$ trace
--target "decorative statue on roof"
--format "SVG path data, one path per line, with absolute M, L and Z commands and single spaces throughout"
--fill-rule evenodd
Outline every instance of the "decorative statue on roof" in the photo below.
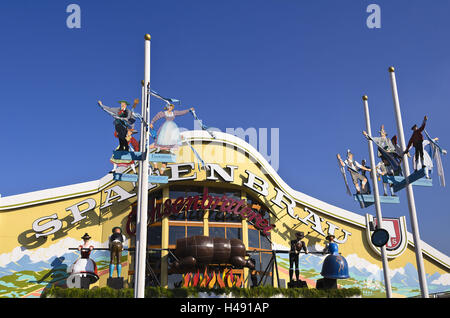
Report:
M 117 265 L 117 277 L 121 277 L 121 271 L 122 267 L 120 258 L 123 250 L 123 245 L 126 241 L 126 237 L 122 233 L 122 229 L 119 227 L 115 227 L 112 229 L 112 233 L 109 238 L 110 259 L 109 272 L 109 277 L 112 278 L 114 271 L 115 266 Z
M 295 269 L 295 273 L 296 279 L 298 282 L 300 280 L 299 275 L 299 255 L 302 249 L 306 255 L 307 253 L 308 255 L 308 250 L 306 245 L 304 241 L 301 240 L 304 238 L 304 232 L 297 232 L 295 233 L 296 239 L 290 241 L 291 247 L 289 253 L 289 274 L 290 282 L 293 282 L 293 274 Z
M 181 116 L 186 114 L 190 111 L 194 111 L 194 108 L 183 110 L 174 110 L 175 106 L 171 103 L 166 103 L 168 104 L 164 107 L 164 111 L 159 112 L 154 116 L 149 125 L 150 129 L 153 129 L 155 123 L 159 120 L 164 118 L 166 120 L 164 122 L 157 131 L 155 141 L 150 147 L 156 149 L 156 152 L 164 152 L 173 153 L 181 144 L 181 137 L 179 128 L 174 120 L 177 116 Z M 163 163 L 161 169 L 160 167 L 159 172 L 162 176 L 166 168 L 166 163 Z M 156 163 L 154 163 L 154 168 L 157 169 Z
M 358 194 L 369 194 L 370 192 L 368 185 L 368 179 L 357 171 L 360 169 L 362 171 L 371 171 L 371 169 L 365 167 L 357 162 L 358 161 L 353 160 L 354 156 L 349 149 L 347 152 L 347 158 L 344 162 L 341 158 L 340 154 L 337 155 L 338 160 L 342 168 L 346 167 L 350 174 L 354 185 Z M 345 173 L 344 175 L 344 179 L 346 182 Z M 361 182 L 361 185 L 358 183 Z
M 112 155 L 110 161 L 113 165 L 113 170 L 109 173 L 121 172 L 117 170 L 120 166 L 124 170 L 125 170 L 130 167 L 131 167 L 134 173 L 136 173 L 136 161 L 131 159 L 118 159 L 114 158 L 114 155 Z M 129 150 L 133 151 L 138 152 L 140 148 L 139 143 L 132 135 L 137 133 L 137 131 L 133 129 L 128 129 L 126 137 L 126 140 L 129 145 Z M 117 137 L 117 133 L 115 132 L 115 136 Z M 119 150 L 120 146 L 119 147 L 115 150 Z
M 394 174 L 393 169 L 392 171 L 392 166 L 388 164 L 384 158 L 382 158 L 382 159 L 376 166 L 376 172 L 378 176 L 378 179 L 381 179 L 383 175 L 384 176 L 393 176 Z M 396 196 L 393 191 L 392 187 L 389 183 L 384 181 L 384 178 L 383 180 L 383 184 L 384 196 L 388 196 L 388 187 L 390 190 L 391 196 Z
M 129 151 L 129 147 L 127 139 L 127 135 L 129 130 L 134 131 L 134 124 L 137 118 L 141 119 L 141 116 L 133 111 L 138 103 L 139 103 L 139 99 L 135 99 L 133 104 L 132 109 L 128 109 L 129 103 L 123 100 L 119 101 L 120 107 L 110 107 L 103 105 L 101 101 L 98 101 L 98 105 L 106 112 L 111 115 L 114 119 L 115 134 L 119 140 L 119 146 L 117 150 L 122 151 Z
M 392 170 L 394 175 L 401 175 L 401 168 L 400 164 L 402 159 L 402 151 L 397 144 L 397 137 L 395 136 L 391 139 L 387 138 L 387 133 L 384 128 L 384 125 L 382 125 L 380 131 L 379 130 L 380 136 L 378 137 L 373 137 L 369 136 L 367 132 L 363 130 L 363 134 L 368 140 L 372 140 L 377 146 L 378 150 L 377 155 L 383 162 L 386 167 L 390 166 L 389 170 Z
M 418 128 L 416 124 L 410 129 L 414 131 L 413 132 L 412 136 L 410 138 L 406 148 L 404 152 L 404 154 L 408 154 L 410 149 L 412 145 L 413 146 L 415 150 L 415 154 L 414 159 L 416 163 L 418 163 L 419 158 L 420 159 L 422 168 L 424 165 L 424 155 L 423 144 L 424 138 L 422 134 L 422 132 L 425 128 L 426 123 L 428 118 L 425 115 L 421 126 L 419 127 Z M 417 170 L 418 165 L 416 164 L 415 167 L 416 172 L 418 169 Z
M 442 160 L 441 155 L 446 155 L 447 151 L 440 146 L 438 140 L 439 142 L 439 138 L 431 138 L 427 131 L 425 129 L 424 133 L 425 132 L 427 139 L 428 143 L 424 142 L 423 146 L 429 146 L 425 149 L 428 154 L 435 163 L 436 165 L 437 174 L 438 174 L 441 186 L 445 187 L 445 176 L 443 168 Z M 426 176 L 428 172 L 426 169 Z M 433 167 L 432 165 L 431 168 Z

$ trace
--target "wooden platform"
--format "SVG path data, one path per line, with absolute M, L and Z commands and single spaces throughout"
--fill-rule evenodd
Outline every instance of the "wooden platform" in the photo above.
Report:
M 113 151 L 113 157 L 114 159 L 127 160 L 142 160 L 143 158 L 143 153 L 141 152 L 120 151 L 119 151 Z
M 144 155 L 142 152 L 120 151 L 113 151 L 113 158 L 115 159 L 126 160 L 135 160 L 140 161 L 145 159 Z M 148 158 L 149 162 L 154 162 L 175 163 L 176 161 L 176 156 L 175 154 L 167 153 L 149 153 Z
M 138 175 L 136 174 L 126 174 L 114 173 L 113 175 L 113 179 L 118 181 L 133 182 L 138 182 Z M 148 182 L 151 183 L 168 183 L 168 176 L 154 176 L 152 175 L 148 177 Z
M 353 194 L 355 201 L 359 202 L 362 208 L 365 208 L 370 206 L 374 204 L 375 200 L 374 195 L 370 194 L 355 194 L 354 196 Z M 389 204 L 396 204 L 400 203 L 399 197 L 395 196 L 380 196 L 379 195 L 380 203 Z
M 158 162 L 171 163 L 175 163 L 176 161 L 176 155 L 174 154 L 156 153 L 150 153 L 148 159 L 151 162 Z
M 429 179 L 425 178 L 425 175 L 423 169 L 420 170 L 415 172 L 410 175 L 408 181 L 409 179 L 410 185 L 411 184 L 415 186 L 425 186 L 430 187 L 434 184 L 432 184 L 432 179 Z M 385 183 L 393 184 L 393 188 L 394 192 L 397 192 L 401 190 L 405 187 L 406 187 L 406 181 L 404 177 L 402 176 L 382 176 L 384 184 Z
M 413 172 L 408 178 L 408 182 L 413 185 L 418 186 L 432 186 L 432 180 L 430 179 L 425 178 L 425 174 L 424 169 L 420 169 L 420 170 Z M 401 190 L 406 187 L 406 178 L 401 176 L 383 176 L 383 182 L 386 182 L 392 184 L 394 192 L 397 192 Z

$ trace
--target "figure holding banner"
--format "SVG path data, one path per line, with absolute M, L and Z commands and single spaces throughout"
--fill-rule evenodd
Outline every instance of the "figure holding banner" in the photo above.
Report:
M 371 169 L 365 167 L 357 162 L 358 161 L 353 160 L 353 155 L 349 149 L 347 152 L 347 158 L 344 162 L 341 158 L 340 154 L 337 154 L 338 161 L 339 161 L 342 167 L 346 167 L 350 174 L 354 185 L 358 194 L 370 194 L 370 191 L 367 185 L 368 179 L 358 172 L 358 168 L 359 169 L 371 172 Z M 361 182 L 361 187 L 359 183 L 359 182 Z
M 98 105 L 106 112 L 111 115 L 114 119 L 115 134 L 119 140 L 119 151 L 129 151 L 128 141 L 126 140 L 127 136 L 128 130 L 133 129 L 136 118 L 141 118 L 141 116 L 136 114 L 132 110 L 128 109 L 129 103 L 123 100 L 119 101 L 120 107 L 110 107 L 103 105 L 102 101 L 98 101 Z M 139 99 L 135 99 L 132 108 L 133 110 L 139 102 Z
M 372 137 L 368 135 L 366 131 L 363 131 L 363 135 L 369 140 L 373 141 L 377 145 L 378 151 L 378 156 L 384 163 L 385 167 L 390 167 L 393 171 L 393 175 L 401 175 L 401 170 L 400 163 L 402 159 L 402 151 L 396 142 L 396 135 L 391 139 L 387 138 L 387 134 L 384 128 L 384 125 L 382 125 L 380 131 L 379 130 L 380 136 L 378 137 Z

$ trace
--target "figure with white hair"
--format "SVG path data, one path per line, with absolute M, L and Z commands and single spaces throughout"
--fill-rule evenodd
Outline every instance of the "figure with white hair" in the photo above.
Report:
M 371 171 L 371 169 L 366 167 L 354 160 L 354 156 L 349 149 L 347 151 L 347 158 L 344 162 L 339 154 L 337 154 L 338 161 L 339 161 L 342 167 L 346 167 L 350 174 L 354 185 L 358 194 L 371 194 L 368 186 L 368 180 L 365 176 L 358 172 L 359 168 L 362 171 Z M 358 183 L 361 182 L 361 185 Z

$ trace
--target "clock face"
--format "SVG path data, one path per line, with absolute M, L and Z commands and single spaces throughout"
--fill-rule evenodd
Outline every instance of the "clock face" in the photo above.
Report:
M 382 229 L 378 229 L 374 231 L 371 237 L 371 240 L 374 245 L 378 247 L 382 247 L 382 246 L 386 245 L 389 239 L 389 234 L 386 230 Z

